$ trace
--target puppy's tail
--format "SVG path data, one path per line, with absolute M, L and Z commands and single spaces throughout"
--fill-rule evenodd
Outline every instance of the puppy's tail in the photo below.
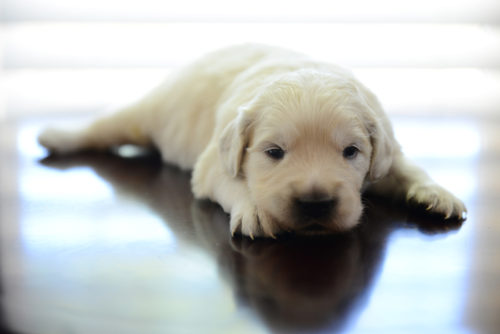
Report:
M 97 120 L 84 128 L 73 130 L 58 128 L 46 128 L 38 137 L 38 142 L 52 153 L 63 154 L 87 150 L 104 150 L 112 147 L 126 144 L 130 144 L 142 146 L 151 146 L 151 140 L 147 129 L 140 111 L 135 106 L 127 108 L 115 113 Z

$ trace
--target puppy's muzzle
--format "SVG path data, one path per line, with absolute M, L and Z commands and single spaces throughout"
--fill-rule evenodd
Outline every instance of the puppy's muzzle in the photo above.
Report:
M 314 222 L 328 220 L 332 215 L 337 205 L 338 199 L 334 197 L 331 197 L 320 194 L 313 193 L 305 196 L 300 197 L 295 199 L 295 207 L 297 213 L 304 225 Z

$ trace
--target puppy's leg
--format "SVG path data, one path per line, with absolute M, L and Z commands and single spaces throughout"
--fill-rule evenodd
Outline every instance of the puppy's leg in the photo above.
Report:
M 461 201 L 448 191 L 433 181 L 425 171 L 411 162 L 400 153 L 395 158 L 388 175 L 383 179 L 374 184 L 370 187 L 369 191 L 388 196 L 405 199 L 409 205 L 421 207 L 433 214 L 440 215 L 447 219 L 464 219 L 466 215 L 466 210 L 465 205 Z
M 215 145 L 211 144 L 207 148 L 199 158 L 194 168 L 192 180 L 192 188 L 194 193 L 197 198 L 208 198 L 220 204 L 224 211 L 230 214 L 230 226 L 231 234 L 239 233 L 251 237 L 275 237 L 275 234 L 280 230 L 276 221 L 256 206 L 253 201 L 249 190 L 244 179 L 232 177 L 224 171 L 218 151 Z
M 146 119 L 138 108 L 130 107 L 114 114 L 99 119 L 84 128 L 74 130 L 70 130 L 55 128 L 48 128 L 39 135 L 38 140 L 41 145 L 47 148 L 50 152 L 61 154 L 85 150 L 97 150 L 111 148 L 109 147 L 125 144 L 131 144 L 145 146 L 150 144 L 149 132 L 147 129 Z

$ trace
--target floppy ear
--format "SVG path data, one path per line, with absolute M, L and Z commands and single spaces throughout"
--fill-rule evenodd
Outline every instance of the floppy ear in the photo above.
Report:
M 366 127 L 369 133 L 372 147 L 370 169 L 368 175 L 369 181 L 375 181 L 382 178 L 387 175 L 392 164 L 394 153 L 397 149 L 397 144 L 394 137 L 391 124 L 375 95 L 365 87 L 361 85 L 361 95 L 368 108 L 364 116 Z
M 249 142 L 249 137 L 251 125 L 253 121 L 253 117 L 251 112 L 244 108 L 240 108 L 239 112 L 236 118 L 231 121 L 224 129 L 219 141 L 219 150 L 223 165 L 227 172 L 233 177 L 237 177 L 240 173 L 241 168 L 245 152 Z
M 375 181 L 387 175 L 391 166 L 393 161 L 394 143 L 394 139 L 390 125 L 387 119 L 378 119 L 376 115 L 369 126 L 371 145 L 372 143 L 372 152 L 371 157 L 370 170 L 368 174 L 370 181 Z

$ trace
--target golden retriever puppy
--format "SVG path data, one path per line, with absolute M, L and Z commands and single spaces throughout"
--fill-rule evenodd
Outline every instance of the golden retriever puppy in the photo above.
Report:
M 192 188 L 196 198 L 207 198 L 216 202 L 230 215 L 230 231 L 252 237 L 275 237 L 279 232 L 320 233 L 348 230 L 358 223 L 363 210 L 361 194 L 366 190 L 403 199 L 445 218 L 462 218 L 465 212 L 463 203 L 430 179 L 426 173 L 406 160 L 394 138 L 391 126 L 376 97 L 349 72 L 333 65 L 315 61 L 303 55 L 281 49 L 259 45 L 243 45 L 216 51 L 180 71 L 139 102 L 76 131 L 48 129 L 40 135 L 39 142 L 52 152 L 60 154 L 89 149 L 103 149 L 122 144 L 151 145 L 159 149 L 164 161 L 188 170 L 193 169 Z

